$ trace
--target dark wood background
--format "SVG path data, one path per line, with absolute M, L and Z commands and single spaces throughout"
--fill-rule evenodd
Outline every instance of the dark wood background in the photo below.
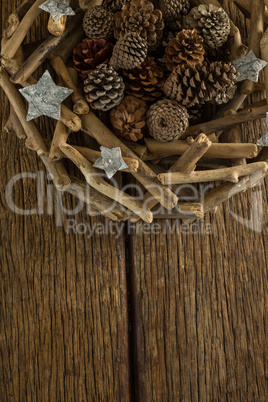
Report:
M 267 333 L 268 329 L 267 262 L 267 195 L 265 187 L 260 186 L 231 200 L 230 209 L 227 204 L 220 207 L 217 213 L 208 215 L 204 221 L 212 227 L 213 234 L 171 233 L 165 230 L 165 221 L 158 221 L 158 233 L 144 233 L 139 226 L 125 227 L 118 238 L 114 235 L 94 236 L 67 234 L 65 221 L 60 228 L 56 213 L 22 217 L 9 209 L 5 199 L 5 189 L 10 179 L 18 173 L 44 171 L 42 164 L 33 153 L 25 149 L 22 141 L 7 135 L 2 129 L 0 153 L 1 168 L 0 201 L 0 291 L 1 295 L 0 320 L 0 392 L 2 401 L 128 401 L 134 393 L 139 401 L 246 401 L 267 401 L 268 353 Z M 36 204 L 36 184 L 34 180 L 22 180 L 15 185 L 14 198 L 16 204 L 24 208 L 34 208 Z M 258 122 L 248 124 L 243 128 L 244 141 L 256 141 L 264 131 L 264 125 Z M 2 0 L 1 5 L 2 28 L 8 16 L 21 1 Z M 247 24 L 242 14 L 232 7 L 232 15 L 247 42 Z M 73 218 L 79 223 L 97 224 L 105 221 L 99 218 L 88 218 L 85 209 Z M 39 39 L 47 34 L 40 19 L 27 39 Z M 1 92 L 1 119 L 3 128 L 8 116 L 8 102 Z M 230 210 L 247 220 L 254 218 L 255 230 L 240 223 L 231 215 Z M 64 206 L 73 207 L 77 204 L 70 195 L 64 198 Z M 42 124 L 45 131 L 51 130 L 50 122 Z M 261 94 L 256 94 L 253 99 L 260 99 Z

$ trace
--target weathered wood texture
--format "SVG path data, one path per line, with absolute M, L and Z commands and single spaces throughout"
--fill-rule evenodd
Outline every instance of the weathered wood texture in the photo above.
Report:
M 190 234 L 186 226 L 172 233 L 166 229 L 164 221 L 158 221 L 155 230 L 158 234 L 149 233 L 137 227 L 132 239 L 132 314 L 134 321 L 134 343 L 136 363 L 136 398 L 141 401 L 265 401 L 268 397 L 268 370 L 267 325 L 268 321 L 267 236 L 267 193 L 265 187 L 259 186 L 252 191 L 237 197 L 230 202 L 230 209 L 227 204 L 219 208 L 216 215 L 211 214 L 205 218 L 205 223 L 211 226 L 212 234 Z M 255 142 L 266 127 L 259 122 L 245 124 L 243 132 L 243 141 Z M 236 24 L 241 28 L 243 39 L 247 37 L 246 24 L 243 16 L 232 8 L 232 14 Z M 238 222 L 232 215 L 230 211 L 247 220 L 255 220 L 255 231 Z M 260 95 L 252 98 L 258 100 Z M 194 226 L 192 231 L 198 230 Z
M 129 400 L 128 321 L 124 238 L 121 234 L 117 240 L 115 236 L 99 236 L 95 233 L 91 238 L 81 234 L 66 233 L 66 221 L 63 227 L 57 227 L 56 214 L 49 215 L 46 206 L 44 215 L 30 216 L 20 216 L 10 211 L 5 200 L 5 188 L 11 178 L 21 172 L 44 172 L 44 168 L 33 152 L 24 149 L 24 141 L 20 141 L 15 137 L 2 131 L 8 117 L 8 102 L 1 92 L 1 112 L 2 128 L 0 136 L 1 146 L 0 150 L 1 172 L 0 197 L 0 373 L 0 401 L 58 401 Z M 16 204 L 22 208 L 36 208 L 36 180 L 25 179 L 16 184 L 13 194 Z M 103 219 L 89 217 L 84 209 L 78 215 L 68 217 L 75 219 L 77 223 L 85 223 L 93 226 L 104 222 Z M 20 2 L 3 0 L 1 4 L 1 19 L 3 23 Z M 32 29 L 31 40 L 47 35 L 45 22 L 41 30 L 39 22 L 38 29 Z M 68 208 L 73 208 L 78 204 L 72 196 L 64 196 L 64 205 Z M 53 126 L 45 126 L 43 121 L 44 132 L 53 132 Z M 43 19 L 47 20 L 45 13 Z

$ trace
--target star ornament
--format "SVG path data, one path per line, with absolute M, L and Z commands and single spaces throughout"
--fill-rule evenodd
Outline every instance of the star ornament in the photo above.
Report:
M 63 15 L 70 16 L 75 15 L 75 13 L 71 7 L 69 5 L 69 0 L 47 0 L 42 4 L 38 7 L 45 11 L 51 14 L 52 18 L 56 23 Z
M 254 82 L 258 82 L 259 74 L 260 71 L 268 64 L 266 61 L 256 58 L 256 57 L 253 51 L 251 50 L 244 58 L 237 60 L 233 61 L 233 64 L 239 73 L 239 78 L 238 76 L 237 82 L 239 82 L 243 81 L 247 79 Z
M 118 147 L 110 149 L 109 149 L 102 146 L 100 147 L 101 153 L 101 157 L 95 162 L 93 166 L 100 169 L 104 170 L 108 178 L 111 179 L 117 171 L 125 169 L 129 168 L 128 167 L 128 166 L 124 161 L 122 158 L 121 149 Z
M 57 86 L 54 82 L 49 72 L 47 70 L 36 84 L 19 90 L 24 97 L 29 103 L 28 113 L 26 120 L 29 121 L 43 115 L 50 117 L 60 121 L 61 104 L 73 91 L 68 88 Z
M 266 126 L 267 130 L 265 134 L 257 141 L 257 145 L 260 146 L 268 147 L 268 113 L 266 113 Z

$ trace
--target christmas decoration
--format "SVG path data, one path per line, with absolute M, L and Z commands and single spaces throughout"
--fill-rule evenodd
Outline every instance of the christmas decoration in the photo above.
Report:
M 69 0 L 47 0 L 42 4 L 38 7 L 45 11 L 51 14 L 52 18 L 56 22 L 63 16 L 70 16 L 75 15 L 75 13 L 73 9 L 69 6 Z
M 184 22 L 184 28 L 189 29 L 196 29 L 198 33 L 203 37 L 205 42 L 209 47 L 216 48 L 221 47 L 226 41 L 230 32 L 230 22 L 229 18 L 227 14 L 223 9 L 216 6 L 212 4 L 206 5 L 202 4 L 197 7 L 191 9 L 190 13 L 185 17 Z
M 121 149 L 118 147 L 110 149 L 107 148 L 103 146 L 100 147 L 101 153 L 101 158 L 97 159 L 93 166 L 100 169 L 104 170 L 108 178 L 110 179 L 114 176 L 117 171 L 123 170 L 128 168 L 128 166 L 122 158 Z
M 207 87 L 208 87 L 211 94 L 211 98 L 210 102 L 218 104 L 226 103 L 233 98 L 237 87 L 235 85 L 237 81 L 238 73 L 236 69 L 232 63 L 215 62 L 213 63 L 207 63 L 208 76 L 206 82 Z
M 254 82 L 258 82 L 259 72 L 268 64 L 266 61 L 256 58 L 256 57 L 253 51 L 250 51 L 244 58 L 237 60 L 234 61 L 233 64 L 236 68 L 239 73 L 239 78 L 238 76 L 237 82 L 239 82 L 243 81 L 247 79 L 252 81 Z
M 122 36 L 121 36 L 114 47 L 113 53 L 112 57 L 110 61 L 110 65 L 114 67 L 116 70 L 121 68 L 126 69 L 132 69 L 140 65 L 145 59 L 147 55 L 147 51 L 148 47 L 147 43 L 138 33 L 134 32 L 129 32 Z
M 110 43 L 103 39 L 97 39 L 97 40 L 86 38 L 80 43 L 76 46 L 73 52 L 73 58 L 74 66 L 82 79 L 86 79 L 89 73 L 93 71 L 98 65 L 103 64 L 108 64 L 110 59 L 112 55 L 113 48 L 113 44 Z
M 162 13 L 159 9 L 154 9 L 154 5 L 150 1 L 146 0 L 132 0 L 129 4 L 125 4 L 122 9 L 122 11 L 115 14 L 115 24 L 114 35 L 118 40 L 121 35 L 127 32 L 137 32 L 142 38 L 146 40 L 149 46 L 156 45 L 159 41 L 161 37 L 163 32 L 164 24 L 162 17 Z
M 180 63 L 193 64 L 200 64 L 204 61 L 204 57 L 205 51 L 203 45 L 203 40 L 201 36 L 197 35 L 196 30 L 183 30 L 178 33 L 176 37 L 171 40 L 165 50 L 164 59 L 168 69 L 171 71 Z
M 110 113 L 110 120 L 112 124 L 114 131 L 117 136 L 123 137 L 128 140 L 136 141 L 141 139 L 146 125 L 145 121 L 146 119 L 146 113 L 148 108 L 145 102 L 136 98 L 132 96 L 126 96 L 120 104 L 113 109 Z
M 87 11 L 84 17 L 83 22 L 83 27 L 86 34 L 90 39 L 98 39 L 100 38 L 104 39 L 108 39 L 112 36 L 113 32 L 114 21 L 112 13 L 106 10 L 101 6 L 96 6 Z
M 165 99 L 159 101 L 152 105 L 147 113 L 147 123 L 149 130 L 150 135 L 156 139 L 161 142 L 165 142 L 170 141 L 177 139 L 184 133 L 187 128 L 189 124 L 187 111 L 185 107 L 181 106 L 175 101 Z
M 123 98 L 124 94 L 124 85 L 123 80 L 113 68 L 113 67 L 102 64 L 89 74 L 87 79 L 84 82 L 84 90 L 86 94 L 86 100 L 90 103 L 91 107 L 95 109 L 99 109 L 105 111 L 109 110 L 120 103 Z
M 162 11 L 164 20 L 168 22 L 179 21 L 187 14 L 190 8 L 190 1 L 188 0 L 159 0 L 159 9 Z
M 52 79 L 50 74 L 47 70 L 40 79 L 36 85 L 32 85 L 19 90 L 20 92 L 25 98 L 29 103 L 28 112 L 26 120 L 29 121 L 43 115 L 59 120 L 61 107 L 60 105 L 73 91 L 67 88 L 63 87 L 57 86 Z
M 121 10 L 124 4 L 128 3 L 131 1 L 129 0 L 103 0 L 102 5 L 105 9 L 114 13 Z
M 134 69 L 128 70 L 124 70 L 123 73 L 125 78 L 126 92 L 133 95 L 146 101 L 153 101 L 158 99 L 163 96 L 164 74 L 158 67 L 155 62 L 153 57 L 148 58 L 141 64 Z

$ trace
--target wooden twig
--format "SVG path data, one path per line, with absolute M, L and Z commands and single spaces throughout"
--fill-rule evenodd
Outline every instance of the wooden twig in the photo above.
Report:
M 214 132 L 223 131 L 228 129 L 238 124 L 260 119 L 265 118 L 268 111 L 268 105 L 257 108 L 253 109 L 254 110 L 240 112 L 233 116 L 231 120 L 229 116 L 221 117 L 208 122 L 189 127 L 183 135 L 183 138 L 186 138 L 188 136 L 195 136 L 203 132 L 204 133 L 209 134 Z
M 260 44 L 261 58 L 264 60 L 268 62 L 268 27 L 261 40 Z M 266 97 L 266 101 L 268 104 L 268 64 L 264 69 L 265 83 Z
M 122 139 L 121 138 L 122 143 L 123 143 L 133 152 L 142 160 L 146 160 L 148 152 L 148 150 L 146 146 L 133 142 Z
M 73 53 L 73 49 L 75 48 L 77 44 L 81 42 L 85 35 L 82 24 L 80 24 L 80 25 L 74 28 L 71 35 L 69 35 L 67 40 L 65 40 L 58 46 L 53 50 L 54 54 L 60 57 L 64 63 L 66 63 Z
M 36 0 L 32 7 L 28 11 L 22 20 L 14 33 L 8 41 L 2 47 L 1 56 L 6 59 L 12 59 L 16 53 L 18 49 L 22 43 L 29 30 L 36 19 L 40 14 L 42 10 L 38 7 L 45 1 L 43 0 Z
M 62 16 L 58 21 L 54 21 L 53 17 L 51 16 L 49 17 L 48 26 L 48 31 L 54 36 L 59 37 L 57 36 L 62 36 L 66 28 L 67 16 Z
M 224 116 L 226 111 L 230 110 L 234 110 L 238 111 L 243 104 L 245 100 L 246 100 L 248 95 L 244 94 L 241 93 L 240 90 L 241 85 L 238 85 L 238 88 L 235 95 L 233 99 L 227 103 L 222 105 L 221 106 L 218 110 L 215 116 L 215 118 L 220 118 Z
M 55 129 L 51 145 L 49 156 L 49 160 L 52 161 L 57 161 L 63 158 L 64 156 L 63 152 L 60 149 L 60 145 L 66 143 L 71 131 L 69 130 L 67 126 L 60 121 L 58 121 Z
M 154 215 L 154 219 L 181 219 L 184 221 L 191 222 L 197 219 L 203 219 L 204 217 L 203 205 L 197 202 L 195 203 L 184 203 L 178 204 L 176 208 L 170 211 L 163 212 L 155 212 Z M 130 218 L 131 222 L 133 222 L 132 218 L 131 220 Z
M 206 157 L 213 158 L 227 159 L 234 158 L 252 158 L 257 156 L 258 151 L 258 147 L 254 144 L 249 143 L 241 144 L 219 143 L 212 143 L 210 147 L 206 153 Z M 145 141 L 148 148 L 151 153 L 155 155 L 182 155 L 190 147 L 186 141 L 178 140 L 170 142 L 165 143 L 161 143 L 155 140 L 146 137 Z
M 162 184 L 167 185 L 189 183 L 194 183 L 216 181 L 220 180 L 229 181 L 235 183 L 239 182 L 239 177 L 253 174 L 259 171 L 266 171 L 268 168 L 268 164 L 265 162 L 257 162 L 252 164 L 236 166 L 228 168 L 215 170 L 200 171 L 187 173 L 182 173 L 178 172 L 172 173 L 164 173 L 157 175 Z
M 48 155 L 44 154 L 43 153 L 40 157 L 47 170 L 51 177 L 55 186 L 58 190 L 63 191 L 71 184 L 71 181 L 65 169 L 61 163 L 57 162 L 50 162 L 48 159 Z
M 232 127 L 227 134 L 227 141 L 231 143 L 236 143 L 240 144 L 242 141 L 242 137 L 241 126 L 239 125 Z M 241 165 L 245 165 L 246 163 L 246 159 L 244 158 L 236 158 L 231 160 L 231 162 L 233 166 Z M 231 110 L 226 112 L 226 115 L 231 116 L 235 115 L 237 112 L 233 110 Z
M 252 0 L 228 0 L 235 3 L 236 5 L 245 16 L 246 18 L 250 18 L 251 17 L 252 5 Z M 268 24 L 268 10 L 266 9 L 265 8 L 264 20 L 266 25 Z
M 169 189 L 161 185 L 157 179 L 157 175 L 122 142 L 94 115 L 90 110 L 89 114 L 81 116 L 82 124 L 82 130 L 97 140 L 99 144 L 109 148 L 120 147 L 122 151 L 122 156 L 133 158 L 139 161 L 139 165 L 138 172 L 132 174 L 157 200 L 167 209 L 172 209 L 176 206 L 178 199 L 174 193 Z
M 146 222 L 151 223 L 153 219 L 152 213 L 147 209 L 143 208 L 142 203 L 136 200 L 132 197 L 118 189 L 114 187 L 108 183 L 101 177 L 99 173 L 88 160 L 81 155 L 78 151 L 68 144 L 65 144 L 60 146 L 61 149 L 70 160 L 78 167 L 85 177 L 86 181 L 94 188 L 98 191 L 121 204 L 136 214 L 140 216 L 142 220 Z
M 97 151 L 94 150 L 89 148 L 72 145 L 72 147 L 78 151 L 81 155 L 92 163 L 95 163 L 97 159 L 101 157 L 101 152 Z M 122 171 L 131 172 L 129 173 L 134 172 L 136 173 L 139 167 L 139 163 L 138 160 L 131 158 L 123 157 L 123 159 L 128 166 L 128 169 Z
M 42 43 L 32 54 L 25 62 L 21 67 L 11 78 L 12 82 L 19 84 L 23 84 L 51 53 L 56 47 L 67 39 L 71 34 L 77 25 L 81 24 L 83 16 L 83 12 L 79 11 L 78 14 L 71 19 L 69 24 L 62 36 L 59 37 L 51 36 Z
M 28 11 L 33 4 L 35 0 L 24 0 L 12 14 L 8 17 L 7 26 L 6 31 L 5 29 L 3 37 L 10 38 L 14 33 L 19 25 L 21 20 Z
M 8 134 L 13 134 L 13 133 L 20 139 L 24 139 L 27 137 L 23 128 L 12 106 L 10 106 L 10 114 L 7 122 L 4 127 L 4 131 Z
M 67 87 L 73 90 L 72 97 L 74 104 L 74 112 L 78 114 L 87 114 L 89 111 L 89 106 L 88 104 L 85 100 L 83 96 L 82 92 L 75 84 L 67 68 L 60 57 L 56 56 L 55 55 L 51 55 L 50 60 L 53 67 L 57 74 L 62 78 L 64 82 Z
M 250 24 L 249 46 L 249 50 L 252 50 L 259 59 L 260 56 L 260 42 L 263 34 L 264 28 L 264 15 L 265 5 L 263 0 L 252 0 L 252 4 Z M 250 94 L 254 89 L 254 82 L 248 80 L 244 80 L 239 91 L 243 94 Z

